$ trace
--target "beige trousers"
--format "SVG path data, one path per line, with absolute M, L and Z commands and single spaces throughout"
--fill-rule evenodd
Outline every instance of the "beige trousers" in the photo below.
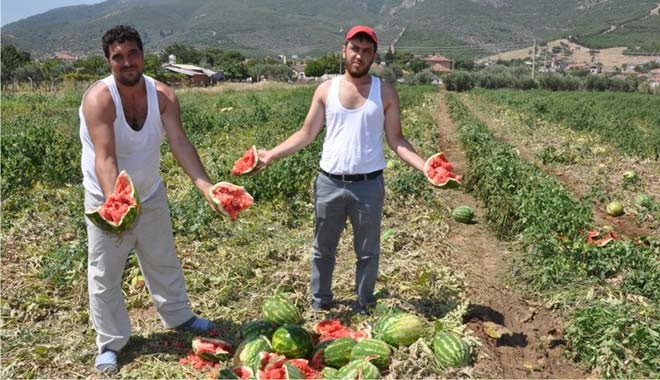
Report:
M 103 231 L 86 219 L 88 238 L 88 288 L 91 320 L 97 333 L 96 343 L 100 353 L 107 349 L 118 351 L 126 345 L 131 332 L 131 327 L 129 317 L 121 287 L 121 282 L 129 252 L 135 248 L 139 265 L 147 287 L 165 328 L 175 328 L 193 317 L 186 291 L 182 268 L 175 251 L 170 214 L 164 187 L 162 183 L 155 194 L 141 204 L 141 210 L 136 224 L 130 229 L 119 235 Z M 84 204 L 86 210 L 93 209 L 101 205 L 104 200 L 86 191 Z

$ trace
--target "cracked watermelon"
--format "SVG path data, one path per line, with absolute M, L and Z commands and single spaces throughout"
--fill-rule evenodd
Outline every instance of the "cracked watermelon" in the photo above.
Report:
M 225 359 L 230 356 L 231 345 L 219 339 L 199 337 L 195 337 L 192 342 L 193 353 L 205 360 L 217 362 Z
M 235 161 L 231 170 L 231 175 L 244 175 L 249 173 L 253 171 L 256 167 L 258 163 L 258 152 L 256 146 L 253 146 L 244 153 L 242 157 Z
M 236 220 L 240 212 L 250 207 L 253 203 L 253 198 L 242 186 L 238 186 L 228 182 L 220 182 L 209 188 L 209 195 L 220 211 L 224 214 L 230 216 L 232 220 Z
M 139 198 L 130 177 L 125 171 L 121 171 L 118 176 L 115 183 L 114 191 L 101 206 L 93 210 L 86 210 L 85 214 L 90 221 L 98 227 L 104 230 L 118 234 L 132 227 L 138 218 L 140 207 Z
M 234 359 L 235 364 L 244 365 L 255 370 L 260 368 L 262 364 L 262 353 L 271 352 L 272 348 L 270 341 L 265 336 L 262 335 L 246 339 L 237 347 Z
M 444 153 L 440 152 L 428 158 L 424 166 L 424 174 L 431 184 L 437 187 L 444 188 L 457 188 L 460 184 L 460 176 L 454 173 L 452 165 L 448 161 L 445 156 Z

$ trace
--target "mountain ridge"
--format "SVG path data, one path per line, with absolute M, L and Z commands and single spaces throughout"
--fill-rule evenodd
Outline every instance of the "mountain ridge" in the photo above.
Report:
M 533 2 L 517 0 L 338 0 L 332 4 L 322 0 L 225 0 L 221 2 L 206 0 L 108 0 L 97 4 L 62 7 L 2 26 L 2 44 L 12 44 L 38 58 L 51 56 L 58 51 L 78 56 L 101 54 L 100 38 L 104 31 L 116 24 L 133 24 L 142 34 L 146 52 L 158 52 L 175 42 L 199 48 L 211 47 L 240 50 L 247 56 L 291 54 L 316 56 L 339 50 L 346 29 L 354 24 L 367 24 L 373 26 L 380 38 L 379 50 L 384 51 L 396 40 L 395 48 L 421 54 L 438 53 L 449 56 L 474 58 L 525 45 L 535 39 L 540 41 L 572 36 L 582 39 L 582 44 L 593 40 L 593 47 L 623 46 L 660 51 L 660 42 L 653 41 L 660 31 L 660 17 L 651 12 L 660 5 L 656 0 L 537 0 Z M 605 33 L 613 25 L 627 25 Z

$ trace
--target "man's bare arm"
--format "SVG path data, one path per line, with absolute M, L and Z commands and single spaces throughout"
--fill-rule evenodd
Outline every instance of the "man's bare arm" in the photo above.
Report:
M 97 83 L 88 90 L 84 96 L 82 108 L 85 121 L 90 137 L 94 146 L 95 158 L 95 167 L 96 175 L 106 200 L 112 193 L 114 189 L 114 184 L 118 175 L 118 169 L 116 155 L 113 123 L 116 117 L 116 111 L 110 92 L 105 84 Z

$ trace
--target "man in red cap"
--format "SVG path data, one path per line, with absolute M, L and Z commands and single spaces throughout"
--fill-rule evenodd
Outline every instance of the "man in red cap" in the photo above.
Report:
M 385 191 L 382 172 L 386 165 L 383 144 L 384 138 L 390 147 L 403 161 L 423 172 L 425 160 L 418 155 L 402 134 L 398 95 L 392 85 L 368 74 L 377 54 L 377 35 L 371 27 L 358 25 L 348 29 L 342 51 L 345 67 L 344 74 L 320 84 L 314 93 L 311 105 L 302 128 L 273 149 L 259 152 L 259 170 L 270 164 L 275 160 L 294 153 L 310 144 L 320 132 L 325 122 L 326 131 L 320 163 L 320 172 L 315 181 L 315 236 L 312 249 L 311 297 L 312 308 L 319 310 L 330 308 L 333 300 L 332 281 L 337 246 L 348 217 L 353 227 L 354 248 L 357 258 L 355 278 L 356 282 L 357 301 L 353 310 L 364 315 L 375 302 L 373 294 L 378 271 L 382 211 Z

